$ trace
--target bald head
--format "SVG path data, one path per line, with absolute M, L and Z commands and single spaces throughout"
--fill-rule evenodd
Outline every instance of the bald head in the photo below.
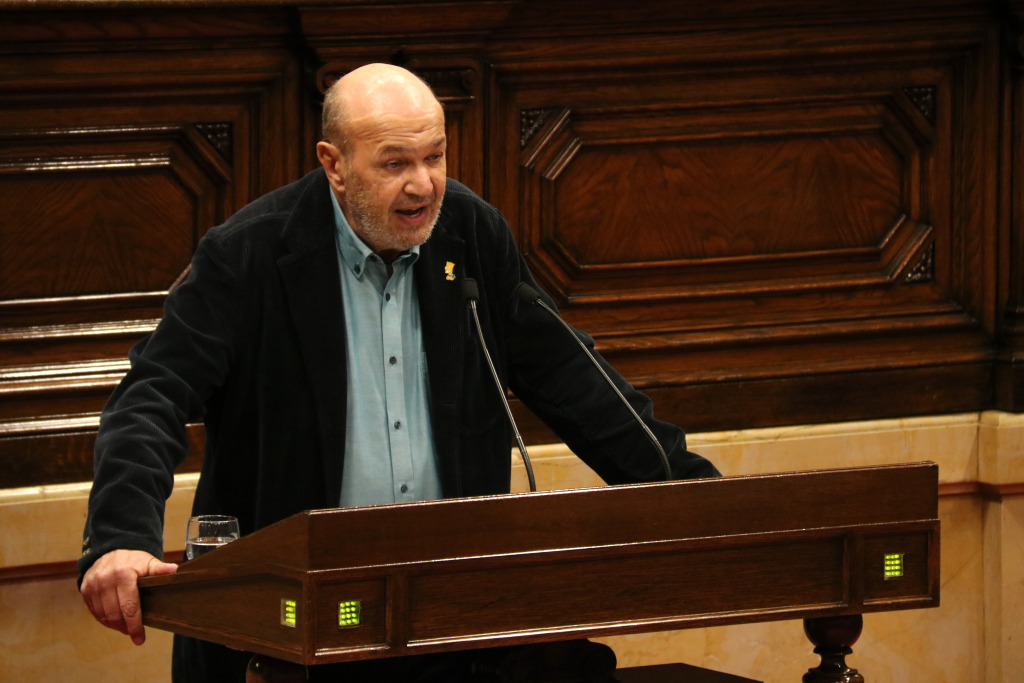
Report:
M 362 128 L 382 120 L 398 118 L 423 118 L 440 117 L 443 121 L 443 109 L 428 85 L 408 70 L 388 64 L 369 64 L 353 70 L 334 83 L 326 92 L 323 108 L 322 138 L 344 149 L 348 147 L 352 135 Z
M 427 85 L 407 70 L 386 64 L 371 64 L 352 71 L 332 86 L 326 94 L 324 106 L 324 139 L 317 144 L 317 155 L 343 214 L 356 236 L 388 263 L 428 239 L 439 216 L 446 185 L 447 141 L 443 109 Z

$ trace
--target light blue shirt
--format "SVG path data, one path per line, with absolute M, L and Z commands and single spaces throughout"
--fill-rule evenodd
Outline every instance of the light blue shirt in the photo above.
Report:
M 347 340 L 348 405 L 343 480 L 339 503 L 340 507 L 434 499 L 442 496 L 430 419 L 428 372 L 422 340 L 420 313 L 412 268 L 419 256 L 418 246 L 396 258 L 390 278 L 386 264 L 352 231 L 332 191 Z

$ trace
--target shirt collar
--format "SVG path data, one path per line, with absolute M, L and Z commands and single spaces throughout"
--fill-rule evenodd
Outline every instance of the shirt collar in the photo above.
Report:
M 366 268 L 367 260 L 375 256 L 373 252 L 354 231 L 344 215 L 334 191 L 329 189 L 334 213 L 336 232 L 336 240 L 340 257 L 343 264 L 352 271 L 355 276 L 361 277 Z M 406 262 L 411 265 L 418 260 L 421 245 L 416 245 L 396 259 L 395 264 Z

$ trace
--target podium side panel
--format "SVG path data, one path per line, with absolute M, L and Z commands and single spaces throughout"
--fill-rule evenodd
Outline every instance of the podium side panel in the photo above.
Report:
M 179 580 L 162 585 L 151 585 L 141 590 L 144 624 L 180 634 L 214 642 L 237 649 L 255 652 L 297 662 L 303 659 L 304 640 L 308 619 L 304 605 L 303 581 L 270 575 L 232 575 L 223 571 L 212 577 L 204 572 L 196 572 L 186 580 Z
M 624 628 L 654 630 L 687 621 L 711 617 L 735 617 L 772 611 L 779 614 L 807 608 L 841 608 L 847 604 L 845 540 L 837 537 L 755 547 L 693 549 L 595 559 L 553 561 L 542 566 L 513 566 L 417 576 L 410 578 L 410 645 L 459 640 L 482 640 L 505 636 L 524 637 L 534 634 Z

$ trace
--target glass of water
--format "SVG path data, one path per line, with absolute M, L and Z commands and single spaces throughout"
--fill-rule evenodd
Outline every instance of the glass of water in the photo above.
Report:
M 191 560 L 240 537 L 239 525 L 236 517 L 224 515 L 202 515 L 191 517 L 188 522 L 186 534 L 186 553 L 187 559 Z

